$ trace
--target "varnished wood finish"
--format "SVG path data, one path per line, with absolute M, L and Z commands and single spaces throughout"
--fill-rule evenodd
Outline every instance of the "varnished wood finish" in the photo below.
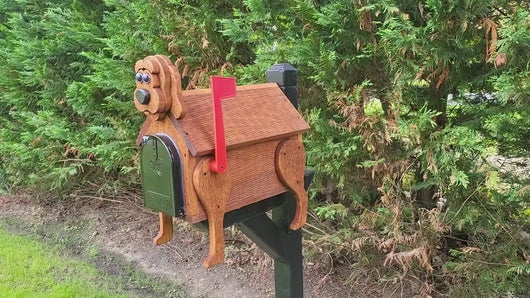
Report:
M 244 147 L 231 150 L 227 152 L 228 167 L 235 169 L 230 172 L 232 184 L 230 196 L 227 206 L 227 211 L 235 210 L 250 204 L 284 192 L 288 190 L 280 180 L 276 174 L 274 161 L 276 149 L 280 140 L 273 140 Z M 191 223 L 196 223 L 207 218 L 206 213 L 198 201 L 198 197 L 191 183 L 193 172 L 197 159 L 191 155 L 185 144 L 181 133 L 177 132 L 175 124 L 180 120 L 175 119 L 170 113 L 168 117 L 162 121 L 153 122 L 147 130 L 146 134 L 153 134 L 160 133 L 167 134 L 175 143 L 180 152 L 181 158 L 186 212 L 185 219 Z
M 151 59 L 155 60 L 159 67 L 158 78 L 160 82 L 159 90 L 161 91 L 163 95 L 160 99 L 162 101 L 163 98 L 164 106 L 163 111 L 164 113 L 168 111 L 172 103 L 170 91 L 171 86 L 171 82 L 170 78 L 169 69 L 164 60 L 160 55 L 154 55 Z
M 172 239 L 173 235 L 173 217 L 169 215 L 159 212 L 160 229 L 158 234 L 153 240 L 154 245 L 158 245 L 163 244 L 168 242 Z
M 286 139 L 279 144 L 276 153 L 275 166 L 276 164 L 276 170 L 280 179 L 294 194 L 296 202 L 296 211 L 295 216 L 290 225 L 290 230 L 297 230 L 302 227 L 306 222 L 308 201 L 308 196 L 304 186 L 305 156 L 305 150 L 302 143 L 297 139 Z
M 208 256 L 203 262 L 204 267 L 209 268 L 223 261 L 224 257 L 224 246 L 223 221 L 227 203 L 230 194 L 231 184 L 230 173 L 231 169 L 229 167 L 225 173 L 220 174 L 210 170 L 210 163 L 213 159 L 209 157 L 205 157 L 198 162 L 195 168 L 193 176 L 193 183 L 201 204 L 207 213 L 209 228 L 210 247 Z
M 275 154 L 280 140 L 269 141 L 231 150 L 227 152 L 228 167 L 235 169 L 230 172 L 232 184 L 230 198 L 227 204 L 227 211 L 234 210 L 284 192 L 289 190 L 279 179 L 275 169 Z M 170 113 L 167 118 L 160 121 L 152 122 L 146 130 L 145 135 L 153 135 L 160 133 L 168 135 L 175 143 L 180 153 L 181 158 L 184 192 L 184 198 L 186 211 L 185 220 L 191 223 L 196 223 L 207 218 L 206 213 L 198 201 L 198 198 L 192 184 L 192 178 L 193 172 L 196 162 L 196 158 L 192 156 L 186 146 L 181 134 L 175 128 L 172 122 L 178 122 Z
M 143 138 L 146 134 L 151 124 L 151 120 L 150 117 L 147 117 L 138 134 L 136 141 L 137 146 L 140 146 L 142 143 Z
M 275 169 L 275 154 L 279 141 L 275 140 L 249 146 L 248 147 L 235 149 L 227 152 L 228 167 L 232 169 L 229 174 L 231 181 L 231 187 L 230 194 L 226 209 L 227 212 L 234 210 L 287 191 L 289 190 L 279 179 Z M 202 207 L 199 205 L 197 210 L 186 209 L 186 218 L 190 223 L 195 223 L 206 219 L 206 214 Z M 185 201 L 189 203 L 189 197 Z
M 182 93 L 180 79 L 180 75 L 177 69 L 166 56 L 159 55 L 149 56 L 144 59 L 137 62 L 135 68 L 136 72 L 149 74 L 151 79 L 149 83 L 140 82 L 136 81 L 136 89 L 134 95 L 136 108 L 142 112 L 147 112 L 152 119 L 156 121 L 163 119 L 166 112 L 171 111 L 176 118 L 180 118 L 184 116 L 186 111 L 184 104 L 180 99 Z M 141 104 L 136 97 L 136 90 L 143 89 L 149 91 L 150 99 L 147 104 Z
M 157 55 L 148 57 L 137 62 L 135 69 L 141 73 L 148 73 L 152 76 L 150 84 L 136 82 L 137 88 L 149 90 L 150 102 L 146 105 L 141 105 L 135 97 L 136 108 L 148 116 L 137 138 L 137 143 L 141 144 L 143 135 L 165 134 L 170 137 L 179 151 L 185 208 L 185 220 L 194 224 L 208 218 L 210 235 L 210 248 L 209 253 L 203 264 L 207 269 L 223 261 L 224 255 L 223 219 L 225 213 L 257 202 L 290 190 L 294 193 L 297 206 L 295 217 L 291 223 L 290 228 L 295 231 L 305 224 L 307 215 L 307 193 L 303 186 L 305 163 L 305 154 L 301 139 L 301 133 L 308 131 L 309 127 L 276 84 L 262 84 L 237 87 L 237 96 L 222 101 L 227 151 L 228 172 L 220 174 L 210 171 L 210 161 L 214 152 L 214 137 L 211 89 L 182 91 L 179 72 L 175 65 L 165 56 Z M 172 217 L 160 213 L 160 232 L 153 242 L 158 245 L 171 240 L 173 230 Z
M 140 82 L 136 81 L 136 89 L 134 92 L 134 99 L 135 107 L 141 112 L 147 112 L 151 115 L 156 115 L 155 120 L 158 120 L 164 117 L 164 113 L 169 109 L 171 102 L 170 98 L 166 98 L 163 90 L 167 89 L 169 90 L 168 72 L 167 68 L 162 66 L 157 56 L 149 56 L 142 60 L 141 60 L 136 63 L 135 72 L 143 74 L 148 74 L 151 79 L 149 83 Z M 139 89 L 143 89 L 149 91 L 150 99 L 147 104 L 141 104 L 136 97 L 136 91 Z
M 181 99 L 182 97 L 181 76 L 176 66 L 171 62 L 167 56 L 161 55 L 156 55 L 157 58 L 162 61 L 164 65 L 168 69 L 170 84 L 169 97 L 171 98 L 171 102 L 170 111 L 175 118 L 179 119 L 185 116 L 186 112 L 185 106 Z
M 158 73 L 160 70 L 159 66 L 160 67 L 158 63 L 153 63 L 153 61 L 151 58 L 154 56 L 149 56 L 141 60 L 137 61 L 135 65 L 135 71 L 137 72 L 141 69 L 145 69 L 150 72 L 153 73 Z
M 237 97 L 222 100 L 222 104 L 227 150 L 246 146 L 256 143 L 296 135 L 308 131 L 309 127 L 276 84 L 259 84 L 261 85 L 237 86 Z M 202 90 L 183 91 L 182 98 L 187 110 L 186 117 L 179 120 L 179 130 L 182 134 L 191 153 L 196 157 L 214 153 L 214 138 L 213 123 L 212 102 L 210 89 Z
M 231 211 L 287 191 L 287 189 L 280 180 L 276 174 L 274 161 L 275 159 L 275 153 L 279 140 L 274 140 L 245 147 L 231 150 L 227 152 L 228 166 L 231 170 L 232 187 L 228 204 L 227 211 Z

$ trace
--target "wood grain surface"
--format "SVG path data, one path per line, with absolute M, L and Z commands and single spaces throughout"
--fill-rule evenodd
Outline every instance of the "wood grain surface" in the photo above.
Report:
M 234 169 L 230 173 L 232 184 L 226 210 L 231 211 L 289 190 L 278 177 L 275 168 L 275 156 L 278 143 L 286 136 L 292 136 L 301 139 L 301 132 L 306 131 L 309 127 L 287 99 L 276 84 L 261 84 L 237 87 L 238 97 L 223 100 L 223 105 L 227 146 L 228 167 Z M 146 121 L 137 138 L 137 143 L 141 143 L 141 137 L 145 135 L 166 134 L 174 141 L 181 155 L 182 172 L 184 189 L 185 219 L 192 224 L 208 218 L 200 203 L 192 182 L 194 169 L 199 156 L 214 153 L 212 103 L 210 89 L 182 91 L 182 99 L 187 111 L 185 117 L 177 120 L 170 110 L 167 117 L 158 121 L 150 119 Z
M 254 143 L 296 135 L 309 130 L 309 126 L 303 119 L 276 84 L 259 84 L 260 85 L 237 86 L 237 97 L 222 100 L 222 104 L 227 150 L 247 146 Z M 183 100 L 187 110 L 186 116 L 178 121 L 178 130 L 182 133 L 190 151 L 193 156 L 201 156 L 213 153 L 214 149 L 213 115 L 212 108 L 212 101 L 210 89 L 183 91 Z
M 206 212 L 208 217 L 210 245 L 209 246 L 209 253 L 207 257 L 203 262 L 204 268 L 209 268 L 222 262 L 224 258 L 224 241 L 223 222 L 231 187 L 230 168 L 227 168 L 226 172 L 222 173 L 217 173 L 210 170 L 210 163 L 213 159 L 209 157 L 205 157 L 198 161 L 193 174 L 193 183 L 201 204 Z
M 168 75 L 170 83 L 170 88 L 167 90 L 169 98 L 171 98 L 170 110 L 172 114 L 175 118 L 179 119 L 185 116 L 186 112 L 186 108 L 182 100 L 181 101 L 182 96 L 181 77 L 179 72 L 177 68 L 171 61 L 167 56 L 161 55 L 156 55 L 157 59 L 160 61 L 162 66 L 168 69 Z
M 275 160 L 276 148 L 281 140 L 273 140 L 261 143 L 253 144 L 246 147 L 233 149 L 227 152 L 228 167 L 232 169 L 230 173 L 232 184 L 230 198 L 227 204 L 227 212 L 231 211 L 281 193 L 288 191 L 288 189 L 279 179 L 275 169 Z M 178 121 L 170 115 L 161 121 L 151 121 L 150 125 L 146 128 L 145 135 L 155 135 L 159 133 L 168 135 L 175 143 L 179 151 L 181 158 L 184 192 L 185 212 L 185 220 L 191 223 L 196 223 L 207 218 L 206 213 L 200 204 L 192 182 L 193 171 L 197 161 L 197 159 L 191 155 L 181 135 L 177 131 L 172 123 Z
M 148 112 L 151 117 L 155 120 L 159 120 L 165 117 L 165 112 L 167 112 L 171 105 L 171 97 L 166 97 L 170 90 L 169 70 L 164 65 L 161 59 L 156 56 L 149 56 L 144 59 L 137 62 L 135 67 L 135 71 L 144 74 L 148 74 L 151 78 L 149 83 L 135 81 L 136 87 L 134 94 L 134 103 L 136 108 L 141 112 Z M 143 89 L 149 92 L 150 96 L 150 101 L 146 104 L 141 104 L 136 97 L 136 91 L 139 89 Z
M 303 144 L 297 139 L 286 139 L 279 143 L 276 153 L 276 157 L 275 162 L 276 166 L 276 170 L 280 179 L 294 194 L 296 202 L 296 211 L 295 216 L 290 225 L 290 230 L 297 230 L 305 225 L 307 216 L 308 196 L 304 186 L 305 158 L 305 150 Z
M 138 146 L 142 145 L 143 137 L 146 135 L 151 124 L 152 119 L 150 117 L 146 117 L 146 119 L 140 130 L 136 139 L 136 142 L 137 146 Z
M 160 212 L 159 213 L 160 229 L 158 234 L 153 240 L 154 245 L 158 245 L 163 244 L 168 242 L 172 239 L 173 235 L 173 217 L 164 213 Z

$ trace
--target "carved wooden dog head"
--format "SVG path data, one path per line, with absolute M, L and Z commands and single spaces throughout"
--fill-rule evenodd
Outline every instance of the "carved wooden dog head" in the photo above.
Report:
M 151 116 L 156 120 L 162 119 L 169 110 L 177 120 L 185 115 L 185 110 L 182 102 L 179 97 L 181 97 L 181 82 L 180 75 L 177 68 L 166 56 L 159 55 L 149 56 L 144 59 L 137 62 L 135 66 L 136 76 L 136 89 L 134 95 L 134 100 L 136 108 L 147 115 Z

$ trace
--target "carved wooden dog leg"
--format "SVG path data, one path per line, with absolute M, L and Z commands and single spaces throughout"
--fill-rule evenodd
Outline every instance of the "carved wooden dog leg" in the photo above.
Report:
M 276 171 L 282 183 L 294 193 L 296 204 L 296 211 L 295 216 L 290 225 L 290 230 L 297 230 L 306 224 L 308 201 L 308 196 L 304 186 L 305 158 L 305 150 L 303 145 L 300 140 L 294 139 L 286 139 L 279 144 L 276 150 L 275 163 Z
M 203 262 L 204 267 L 209 268 L 223 261 L 224 257 L 224 246 L 223 222 L 227 201 L 230 193 L 231 183 L 228 169 L 225 173 L 219 174 L 210 170 L 210 162 L 213 158 L 203 158 L 197 164 L 194 170 L 193 177 L 193 182 L 196 192 L 203 207 L 207 214 L 209 226 L 209 231 L 210 245 L 208 257 Z
M 158 245 L 163 244 L 168 242 L 172 239 L 173 235 L 173 220 L 172 216 L 166 214 L 161 212 L 159 212 L 160 225 L 160 229 L 158 234 L 153 240 L 154 245 Z

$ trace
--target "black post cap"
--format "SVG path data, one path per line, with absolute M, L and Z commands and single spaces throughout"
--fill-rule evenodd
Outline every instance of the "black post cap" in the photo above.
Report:
M 297 69 L 289 63 L 279 63 L 281 64 L 276 64 L 270 67 L 266 72 L 266 77 L 268 83 L 274 82 L 281 86 L 297 86 Z
M 291 103 L 292 103 L 295 108 L 298 108 L 298 103 L 297 80 L 297 69 L 289 63 L 282 63 L 271 66 L 266 72 L 267 83 L 277 83 Z

